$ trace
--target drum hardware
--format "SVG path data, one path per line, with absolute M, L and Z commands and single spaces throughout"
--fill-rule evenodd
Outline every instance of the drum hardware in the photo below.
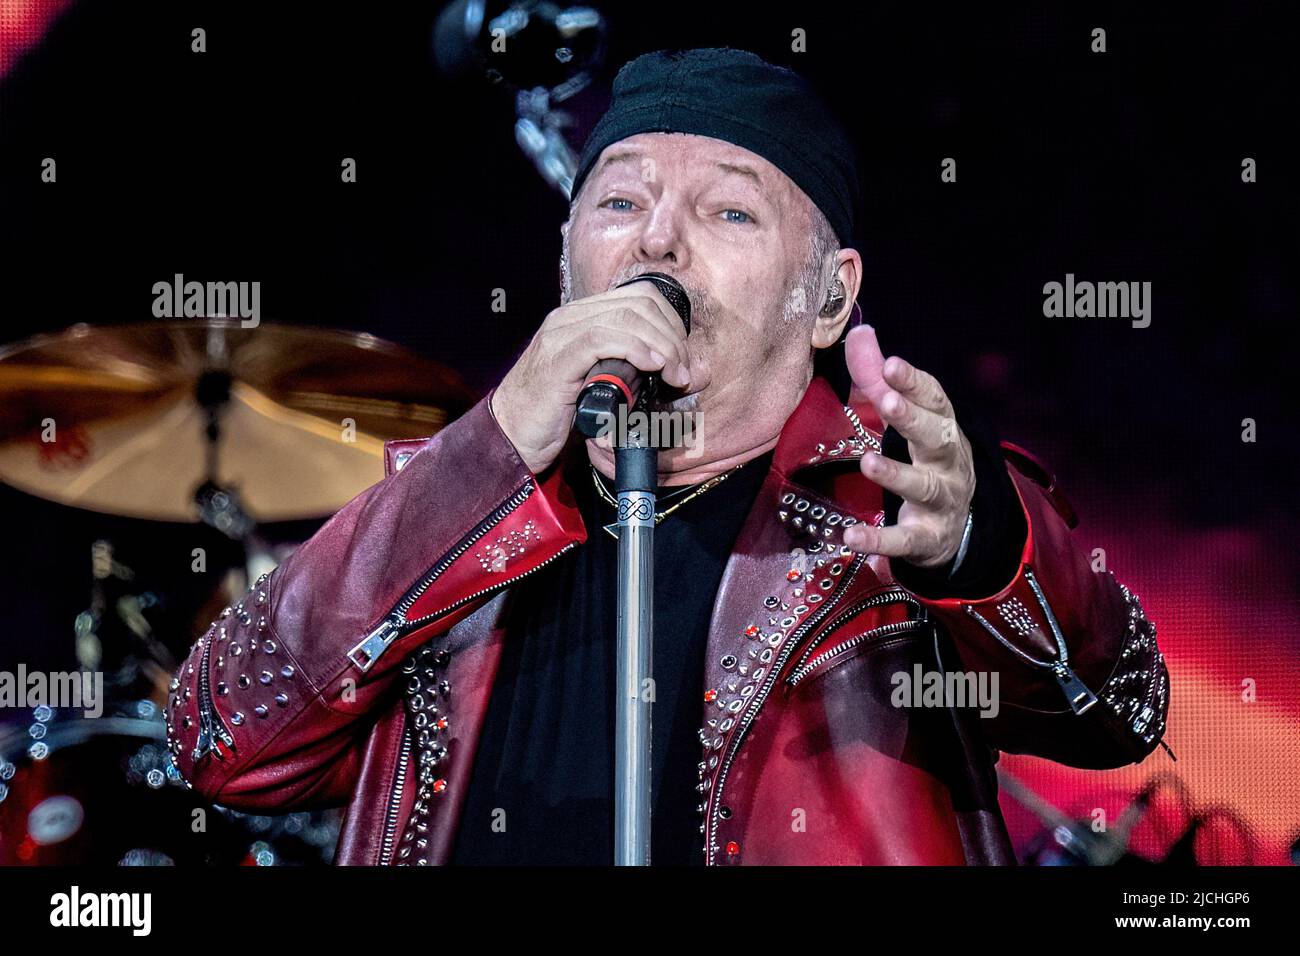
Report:
M 432 435 L 471 405 L 476 398 L 451 370 L 369 335 L 264 323 L 254 329 L 226 319 L 192 319 L 98 328 L 83 324 L 0 348 L 0 481 L 57 503 L 130 518 L 207 524 L 238 544 L 246 560 L 227 580 L 237 592 L 287 553 L 258 532 L 258 523 L 325 518 L 383 475 L 383 441 Z M 73 620 L 76 659 L 82 670 L 105 673 L 104 716 L 92 719 L 73 709 L 34 708 L 27 724 L 0 728 L 0 863 L 146 865 L 193 863 L 273 865 L 329 863 L 339 832 L 339 810 L 254 817 L 207 804 L 185 786 L 168 756 L 160 702 L 190 634 L 172 643 L 160 636 L 157 613 L 168 608 L 169 588 L 142 589 L 137 572 L 119 559 L 114 542 L 103 536 L 91 546 L 91 601 Z M 207 813 L 208 832 L 195 834 L 190 824 L 196 810 Z
M 1133 828 L 1146 812 L 1147 802 L 1139 798 L 1129 804 L 1114 825 L 1101 832 L 1095 832 L 1088 821 L 1075 819 L 1040 796 L 1031 788 L 1003 767 L 997 767 L 997 774 L 1000 788 L 1036 816 L 1047 829 L 1033 844 L 1029 854 L 1037 865 L 1113 866 L 1123 861 L 1145 862 L 1129 853 L 1129 840 Z
M 573 116 L 554 108 L 589 87 L 604 62 L 608 27 L 601 12 L 590 6 L 564 7 L 556 3 L 518 2 L 499 15 L 490 17 L 486 0 L 457 0 L 445 7 L 434 25 L 434 63 L 444 74 L 454 77 L 476 75 L 507 89 L 515 96 L 515 141 L 545 181 L 569 199 L 576 170 L 576 159 L 564 131 L 577 125 Z M 575 130 L 575 138 L 581 140 L 583 131 Z
M 253 519 L 243 508 L 235 490 L 221 487 L 216 481 L 219 470 L 220 422 L 222 413 L 230 400 L 231 377 L 228 372 L 218 369 L 208 369 L 200 375 L 196 388 L 196 400 L 203 409 L 206 419 L 204 427 L 206 478 L 196 489 L 194 495 L 199 519 L 235 540 L 243 540 L 254 527 Z
M 188 789 L 168 757 L 162 711 L 151 699 L 124 702 L 113 713 L 94 719 L 43 705 L 33 709 L 28 726 L 0 729 L 0 865 L 92 864 L 97 865 L 321 865 L 331 861 L 341 821 L 340 810 L 301 812 L 278 817 L 250 816 L 207 804 Z M 193 824 L 197 818 L 205 822 L 198 831 Z
M 111 515 L 176 522 L 202 521 L 241 541 L 259 523 L 326 518 L 383 476 L 383 442 L 390 439 L 429 437 L 470 407 L 477 397 L 452 370 L 370 335 L 264 322 L 246 330 L 235 320 L 210 318 L 151 322 L 102 327 L 84 324 L 0 348 L 0 481 L 48 500 Z

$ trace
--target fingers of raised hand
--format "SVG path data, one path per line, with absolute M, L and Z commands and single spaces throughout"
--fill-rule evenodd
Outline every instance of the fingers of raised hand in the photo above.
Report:
M 863 325 L 852 328 L 846 336 L 845 347 L 846 364 L 855 387 L 878 409 L 878 401 L 889 388 L 883 376 L 884 359 L 874 330 L 871 326 Z
M 923 557 L 938 550 L 938 534 L 923 522 L 910 522 L 883 527 L 858 524 L 844 531 L 843 539 L 845 545 L 859 552 L 906 560 Z
M 882 371 L 885 381 L 901 394 L 922 407 L 949 418 L 953 417 L 953 409 L 944 389 L 932 375 L 914 366 L 899 356 L 892 356 L 884 362 Z
M 887 389 L 877 407 L 882 419 L 897 430 L 909 443 L 913 459 L 917 461 L 951 460 L 955 457 L 961 443 L 961 433 L 954 419 L 934 412 L 907 398 L 901 393 L 892 389 Z
M 935 470 L 931 468 L 906 464 L 879 454 L 869 453 L 861 461 L 861 471 L 875 483 L 895 493 L 901 498 L 930 509 L 938 508 L 944 505 L 951 494 Z

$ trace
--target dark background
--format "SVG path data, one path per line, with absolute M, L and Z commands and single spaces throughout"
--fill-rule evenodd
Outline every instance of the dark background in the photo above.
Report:
M 1142 538 L 1148 562 L 1173 561 L 1166 537 L 1239 531 L 1255 543 L 1236 577 L 1283 581 L 1282 604 L 1296 608 L 1294 346 L 1297 207 L 1291 132 L 1296 120 L 1294 31 L 1278 5 L 1091 4 L 1001 5 L 695 3 L 599 3 L 613 27 L 605 82 L 573 104 L 584 123 L 595 121 L 615 67 L 640 52 L 671 46 L 739 45 L 807 74 L 837 106 L 857 141 L 864 193 L 859 244 L 866 270 L 859 301 L 887 351 L 899 351 L 984 408 L 1008 438 L 1031 447 L 1054 467 L 1082 510 Z M 81 0 L 0 85 L 0 342 L 83 322 L 114 324 L 150 320 L 153 282 L 172 277 L 260 279 L 264 320 L 370 331 L 443 362 L 483 391 L 498 379 L 558 297 L 559 226 L 567 204 L 541 180 L 513 142 L 511 98 L 486 82 L 448 82 L 433 70 L 428 43 L 439 4 L 288 7 Z M 190 548 L 220 549 L 214 533 L 192 527 L 99 518 L 0 489 L 8 571 L 0 578 L 0 663 L 59 661 L 71 651 L 71 616 L 86 604 L 89 541 L 108 533 L 143 579 L 168 592 L 176 646 L 189 644 L 187 609 L 209 585 L 188 574 Z M 1044 319 L 1042 286 L 1070 272 L 1080 280 L 1152 282 L 1153 324 L 1134 330 L 1127 319 Z M 58 158 L 58 185 L 39 183 L 41 158 Z M 340 159 L 357 159 L 358 183 L 340 183 Z M 207 53 L 190 53 L 192 27 L 207 29 Z M 790 30 L 806 29 L 808 53 L 790 53 Z M 958 182 L 940 182 L 941 159 L 957 158 Z M 1106 28 L 1108 52 L 1090 53 L 1091 29 Z M 1256 158 L 1259 182 L 1241 182 L 1241 160 Z M 1240 441 L 1245 417 L 1258 421 L 1258 442 Z M 507 290 L 508 312 L 490 310 L 494 288 Z

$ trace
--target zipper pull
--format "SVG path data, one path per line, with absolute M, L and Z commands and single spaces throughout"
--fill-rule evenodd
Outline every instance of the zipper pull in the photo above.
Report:
M 227 754 L 222 747 L 223 740 L 214 729 L 211 721 L 206 719 L 201 722 L 199 735 L 194 749 L 191 755 L 192 760 L 196 763 L 205 756 L 213 755 L 219 760 L 224 760 Z
M 348 653 L 348 658 L 363 672 L 367 672 L 400 634 L 399 621 L 391 616 L 385 619 Z
M 1057 662 L 1052 665 L 1052 669 L 1062 689 L 1071 708 L 1076 715 L 1082 715 L 1097 703 L 1097 697 L 1087 687 L 1068 665 L 1062 662 Z
M 218 749 L 212 746 L 212 736 L 205 723 L 201 728 L 191 758 L 196 764 L 205 754 L 212 753 L 216 753 L 219 760 L 221 755 Z
M 220 719 L 210 711 L 204 709 L 200 716 L 200 731 L 191 758 L 196 762 L 206 755 L 213 755 L 219 760 L 224 760 L 235 752 L 234 738 L 220 721 Z
M 224 760 L 235 750 L 221 735 L 204 731 L 201 732 L 191 757 L 196 762 L 206 755 L 211 754 L 219 760 Z

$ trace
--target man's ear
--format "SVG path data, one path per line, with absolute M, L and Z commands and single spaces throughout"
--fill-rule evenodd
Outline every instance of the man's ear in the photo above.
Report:
M 820 349 L 829 347 L 838 341 L 851 314 L 861 283 L 861 257 L 855 249 L 841 249 L 835 255 L 835 273 L 827 286 L 826 297 L 818 306 L 818 314 L 812 331 L 811 344 L 813 348 Z

